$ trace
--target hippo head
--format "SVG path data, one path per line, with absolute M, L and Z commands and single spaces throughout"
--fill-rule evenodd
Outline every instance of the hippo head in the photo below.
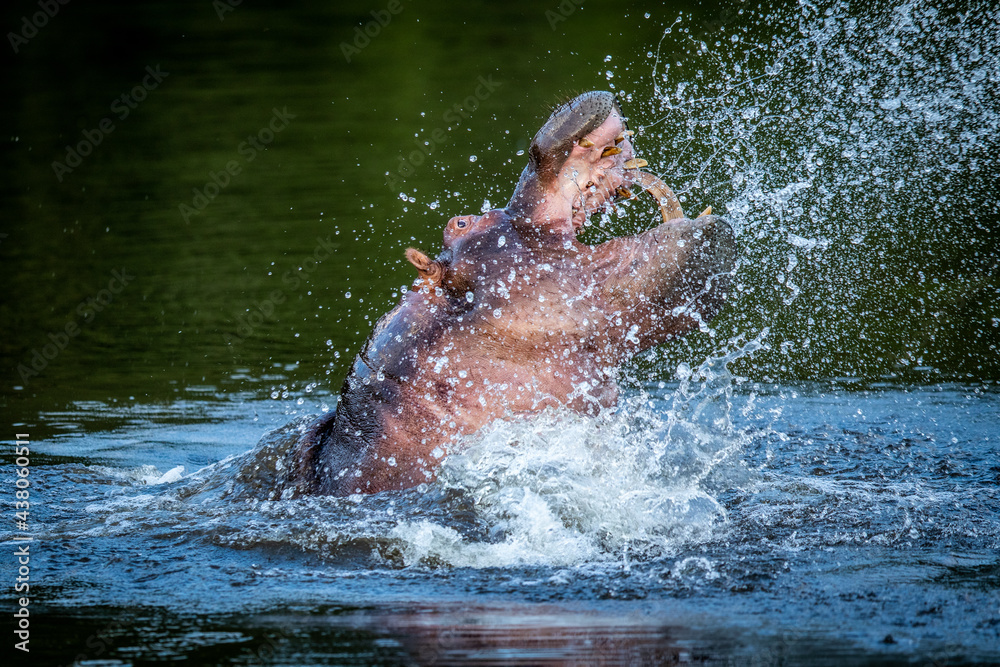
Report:
M 466 294 L 474 289 L 477 281 L 485 272 L 486 265 L 494 265 L 499 258 L 507 253 L 513 245 L 520 242 L 512 232 L 509 217 L 501 210 L 494 210 L 481 215 L 464 215 L 451 218 L 444 229 L 443 250 L 434 260 L 415 248 L 406 249 L 406 257 L 418 271 L 418 279 L 414 285 L 415 289 L 426 288 L 460 306 L 467 302 Z
M 630 131 L 614 94 L 606 91 L 592 91 L 578 96 L 556 108 L 532 140 L 528 162 L 508 206 L 479 215 L 465 215 L 452 218 L 444 229 L 444 250 L 434 259 L 413 248 L 406 250 L 406 257 L 418 270 L 419 277 L 414 287 L 448 298 L 459 310 L 466 309 L 466 296 L 502 256 L 509 258 L 514 246 L 523 242 L 556 248 L 565 246 L 567 239 L 573 240 L 590 215 L 615 199 L 633 196 L 628 188 L 636 184 L 657 199 L 664 222 L 683 216 L 677 197 L 654 174 L 640 170 L 648 163 L 636 157 Z
M 556 108 L 533 139 L 529 151 L 529 159 L 508 208 L 525 226 L 556 235 L 575 235 L 583 226 L 590 215 L 616 198 L 632 196 L 627 187 L 637 180 L 636 169 L 647 165 L 644 160 L 636 158 L 630 131 L 613 92 L 593 91 L 578 96 Z

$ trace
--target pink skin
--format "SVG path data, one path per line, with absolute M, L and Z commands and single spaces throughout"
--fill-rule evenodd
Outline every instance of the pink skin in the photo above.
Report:
M 530 220 L 533 225 L 551 234 L 573 237 L 585 225 L 587 218 L 615 198 L 618 186 L 628 187 L 632 182 L 623 165 L 635 156 L 630 136 L 616 144 L 615 140 L 626 132 L 624 123 L 618 112 L 613 112 L 600 126 L 584 137 L 594 145 L 585 148 L 579 140 L 575 142 L 567 159 L 556 177 L 552 186 L 522 202 L 516 202 L 516 195 L 508 209 L 512 214 Z M 620 148 L 622 153 L 602 157 L 603 150 L 616 147 Z
M 444 231 L 444 250 L 435 260 L 412 248 L 405 254 L 420 276 L 394 309 L 380 319 L 345 382 L 337 410 L 318 419 L 300 439 L 286 467 L 292 472 L 281 491 L 342 495 L 408 488 L 433 479 L 441 456 L 490 421 L 561 406 L 590 415 L 617 402 L 616 368 L 637 352 L 688 332 L 716 313 L 722 303 L 735 250 L 731 228 L 717 216 L 672 220 L 636 236 L 617 238 L 597 246 L 585 246 L 575 238 L 588 216 L 614 200 L 619 187 L 629 187 L 634 172 L 624 168 L 635 152 L 616 109 L 595 129 L 572 141 L 558 135 L 544 135 L 552 152 L 527 167 L 507 208 L 451 218 Z

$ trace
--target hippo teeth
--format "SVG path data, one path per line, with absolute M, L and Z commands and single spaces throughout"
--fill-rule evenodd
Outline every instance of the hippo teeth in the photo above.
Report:
M 578 141 L 578 145 L 584 148 L 591 148 L 595 145 L 593 142 L 585 138 L 580 138 Z
M 602 152 L 601 158 L 619 154 L 623 151 L 620 148 L 616 146 L 614 147 L 606 147 Z
M 664 222 L 679 218 L 683 218 L 684 214 L 678 199 L 671 189 L 667 186 L 656 175 L 643 171 L 638 171 L 634 176 L 633 181 L 647 191 L 657 202 Z M 641 163 L 645 166 L 645 161 L 640 159 Z
M 634 197 L 633 193 L 630 190 L 623 186 L 620 186 L 616 189 L 616 193 L 618 196 L 630 199 Z
M 624 163 L 624 169 L 639 169 L 648 166 L 648 164 L 646 160 L 639 158 L 635 158 L 629 160 Z
M 615 138 L 615 143 L 616 145 L 622 142 L 627 137 L 631 137 L 635 133 L 630 130 L 625 130 L 622 134 Z

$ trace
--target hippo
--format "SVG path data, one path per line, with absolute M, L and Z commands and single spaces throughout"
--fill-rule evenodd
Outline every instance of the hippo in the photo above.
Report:
M 320 416 L 300 432 L 289 453 L 280 496 L 366 494 L 410 488 L 434 480 L 436 466 L 462 439 L 492 421 L 560 407 L 591 415 L 616 405 L 618 368 L 637 353 L 703 326 L 722 306 L 734 267 L 735 237 L 729 225 L 709 210 L 694 219 L 685 218 L 676 197 L 634 152 L 633 139 L 614 93 L 593 90 L 558 106 L 532 140 L 526 165 L 507 207 L 451 218 L 444 229 L 443 250 L 433 259 L 414 247 L 405 252 L 418 277 L 396 306 L 378 321 L 345 379 L 336 410 Z M 633 198 L 636 186 L 654 195 L 663 220 L 652 230 L 590 246 L 576 239 L 590 216 L 624 198 Z

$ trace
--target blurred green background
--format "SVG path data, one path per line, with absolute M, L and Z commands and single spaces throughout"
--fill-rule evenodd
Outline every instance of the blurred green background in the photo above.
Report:
M 995 140 L 978 133 L 964 169 L 937 198 L 904 196 L 897 185 L 844 181 L 844 197 L 816 194 L 814 210 L 787 208 L 770 217 L 761 206 L 740 207 L 752 194 L 747 175 L 767 173 L 767 191 L 780 191 L 787 154 L 824 129 L 814 115 L 792 113 L 822 98 L 825 84 L 811 77 L 794 103 L 784 103 L 786 130 L 740 134 L 750 103 L 715 102 L 668 108 L 662 103 L 677 86 L 732 88 L 735 64 L 763 69 L 784 56 L 762 46 L 792 39 L 802 27 L 794 4 L 775 22 L 732 3 L 408 2 L 82 2 L 63 5 L 28 39 L 24 20 L 40 12 L 39 4 L 19 0 L 5 7 L 0 150 L 0 277 L 5 289 L 0 314 L 0 401 L 13 421 L 78 400 L 157 402 L 202 389 L 261 391 L 312 383 L 336 393 L 353 356 L 376 320 L 414 277 L 402 254 L 409 244 L 436 252 L 448 217 L 506 203 L 524 163 L 523 151 L 554 102 L 584 90 L 615 88 L 634 127 L 650 126 L 637 145 L 695 213 L 709 204 L 734 220 L 744 254 L 735 295 L 716 323 L 714 337 L 700 332 L 636 363 L 651 377 L 671 378 L 678 361 L 697 362 L 739 334 L 752 337 L 769 325 L 768 348 L 735 363 L 736 372 L 756 380 L 784 382 L 850 376 L 871 379 L 992 381 L 1000 378 L 997 345 L 1000 335 Z M 653 216 L 649 206 L 637 206 L 587 233 L 590 240 L 644 227 Z M 938 168 L 921 152 L 895 156 L 921 184 L 934 184 Z M 134 276 L 116 293 L 107 290 L 116 270 Z M 938 140 L 943 154 L 964 126 Z M 713 179 L 699 173 L 700 160 L 711 162 Z M 849 163 L 866 173 L 863 155 Z M 983 90 L 996 93 L 995 73 Z

